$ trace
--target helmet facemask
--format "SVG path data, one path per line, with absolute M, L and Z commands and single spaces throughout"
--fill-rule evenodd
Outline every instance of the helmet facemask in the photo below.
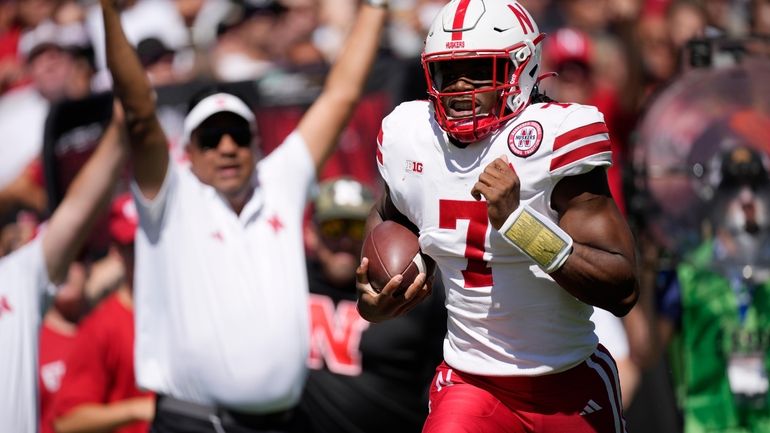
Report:
M 518 115 L 526 106 L 537 80 L 537 66 L 539 54 L 535 47 L 543 38 L 542 33 L 533 41 L 528 40 L 503 50 L 477 51 L 468 51 L 458 50 L 423 55 L 422 61 L 428 87 L 428 93 L 434 105 L 436 119 L 441 127 L 450 137 L 462 143 L 470 143 L 482 140 L 496 131 L 508 120 Z M 477 105 L 482 94 L 495 93 L 494 101 L 484 113 Z M 445 103 L 459 100 L 471 101 L 472 106 L 468 107 L 462 103 L 464 113 L 455 116 L 457 110 Z M 445 89 L 463 78 L 471 89 L 458 91 L 449 91 Z M 536 63 L 535 67 L 530 68 L 533 58 Z

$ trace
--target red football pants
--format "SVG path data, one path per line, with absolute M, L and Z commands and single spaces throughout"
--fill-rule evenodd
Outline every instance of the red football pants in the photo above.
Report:
M 458 371 L 443 363 L 438 367 L 430 392 L 430 413 L 423 428 L 424 433 L 625 433 L 625 422 L 622 412 L 620 388 L 616 364 L 606 349 L 600 345 L 586 361 L 571 369 L 560 373 L 531 377 L 508 377 L 480 376 Z

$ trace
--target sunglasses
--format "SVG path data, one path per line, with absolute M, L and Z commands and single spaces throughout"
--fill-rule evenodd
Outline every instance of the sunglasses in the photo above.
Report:
M 240 127 L 233 126 L 229 127 L 210 127 L 202 128 L 197 131 L 197 144 L 200 149 L 205 150 L 210 150 L 218 148 L 220 142 L 223 136 L 228 135 L 240 147 L 250 147 L 252 140 L 252 133 L 250 127 Z
M 319 231 L 321 236 L 328 240 L 338 240 L 346 237 L 355 241 L 362 241 L 364 237 L 365 227 L 366 222 L 362 220 L 340 219 L 334 219 L 321 222 L 319 225 Z

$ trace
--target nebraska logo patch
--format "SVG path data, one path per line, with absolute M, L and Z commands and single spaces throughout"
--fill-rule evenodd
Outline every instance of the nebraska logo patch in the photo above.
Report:
M 543 132 L 542 127 L 538 121 L 527 121 L 515 127 L 508 137 L 508 146 L 511 152 L 517 156 L 524 158 L 529 156 L 536 152 L 540 145 L 542 140 Z

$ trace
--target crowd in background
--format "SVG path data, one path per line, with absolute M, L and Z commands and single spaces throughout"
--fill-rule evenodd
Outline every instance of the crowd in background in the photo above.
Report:
M 744 56 L 770 56 L 770 0 L 521 0 L 547 36 L 544 48 L 544 70 L 558 72 L 558 77 L 545 79 L 540 89 L 553 99 L 595 105 L 603 112 L 612 140 L 614 163 L 608 174 L 614 198 L 636 231 L 643 257 L 642 301 L 625 320 L 625 337 L 621 375 L 631 431 L 677 431 L 680 425 L 666 360 L 666 349 L 658 335 L 656 287 L 662 267 L 660 245 L 646 231 L 647 202 L 639 197 L 634 157 L 645 144 L 638 139 L 641 123 L 656 98 L 691 68 L 717 68 L 720 57 L 713 52 L 707 65 L 693 40 L 741 41 Z M 355 17 L 356 0 L 124 0 L 122 19 L 127 38 L 133 43 L 152 84 L 159 89 L 198 81 L 257 82 L 257 106 L 263 93 L 301 107 L 317 90 L 316 78 L 335 59 Z M 111 89 L 104 53 L 104 32 L 99 4 L 90 0 L 0 0 L 0 247 L 0 258 L 27 242 L 51 210 L 49 172 L 44 169 L 43 144 L 49 110 L 64 101 L 82 99 Z M 53 426 L 45 402 L 58 390 L 80 321 L 108 294 L 117 290 L 125 273 L 122 257 L 114 247 L 71 267 L 65 289 L 60 291 L 44 318 L 40 352 L 43 431 Z M 444 0 L 391 0 L 389 24 L 381 43 L 381 57 L 412 73 L 390 90 L 390 107 L 411 97 L 424 98 L 424 84 L 417 65 L 427 29 Z M 366 160 L 356 161 L 373 173 L 375 157 L 373 151 Z M 358 180 L 377 191 L 380 187 L 373 175 Z M 137 419 L 148 420 L 150 408 L 137 406 Z M 323 176 L 352 175 L 343 167 Z M 662 402 L 669 404 L 650 415 L 650 406 Z M 119 224 L 125 217 L 112 214 L 110 221 Z M 380 119 L 369 120 L 378 126 Z

